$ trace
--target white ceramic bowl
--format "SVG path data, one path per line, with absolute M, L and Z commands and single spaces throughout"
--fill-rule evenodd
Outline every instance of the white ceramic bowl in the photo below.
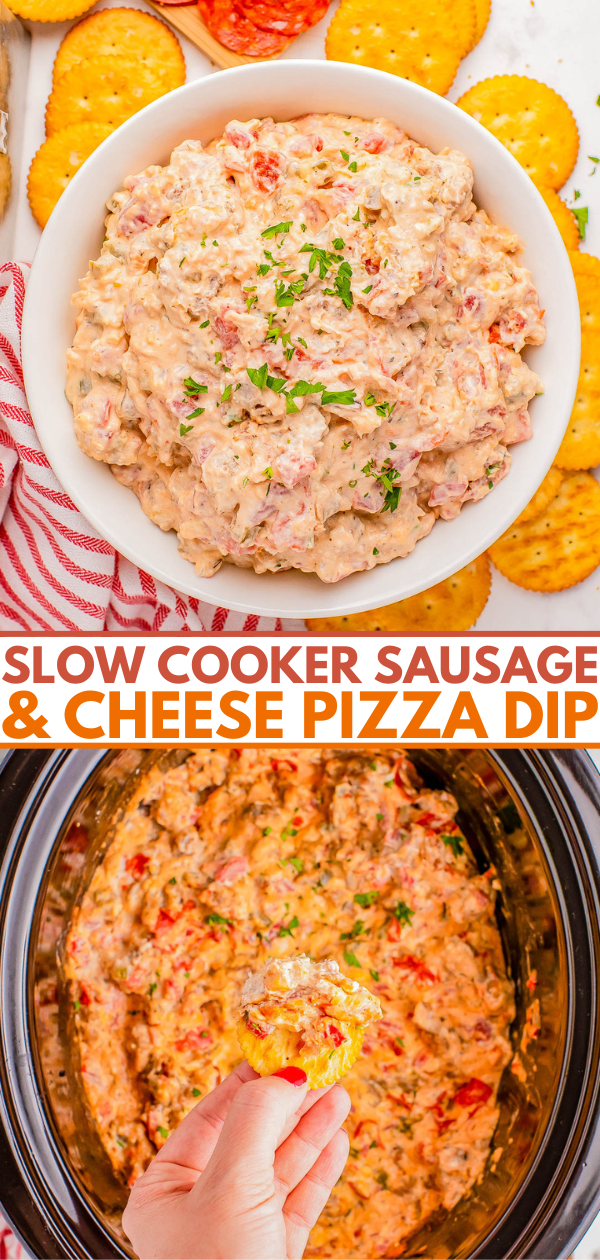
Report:
M 423 590 L 459 569 L 493 542 L 528 502 L 554 458 L 570 414 L 578 376 L 580 332 L 577 297 L 568 257 L 553 219 L 531 180 L 510 154 L 489 132 L 448 101 L 403 79 L 370 69 L 327 61 L 285 60 L 231 69 L 197 80 L 154 102 L 125 123 L 93 153 L 65 191 L 47 225 L 33 263 L 23 319 L 23 356 L 27 393 L 36 429 L 51 465 L 64 488 L 101 535 L 144 570 L 181 591 L 212 603 L 247 612 L 286 617 L 318 616 L 360 611 L 384 605 Z M 516 231 L 525 243 L 524 262 L 530 269 L 546 312 L 547 336 L 544 346 L 527 351 L 527 360 L 543 379 L 546 393 L 532 402 L 533 438 L 513 448 L 512 472 L 481 503 L 465 505 L 456 521 L 439 521 L 409 556 L 327 586 L 315 576 L 294 571 L 260 576 L 225 563 L 213 579 L 197 579 L 191 564 L 178 555 L 176 534 L 163 532 L 143 513 L 134 494 L 114 479 L 107 466 L 83 455 L 74 436 L 72 410 L 64 395 L 65 355 L 75 330 L 70 298 L 102 243 L 105 199 L 130 175 L 153 163 L 167 163 L 172 148 L 187 138 L 213 139 L 230 119 L 269 116 L 282 120 L 310 111 L 351 113 L 367 118 L 386 116 L 434 152 L 448 145 L 469 155 L 475 170 L 475 200 L 497 221 Z

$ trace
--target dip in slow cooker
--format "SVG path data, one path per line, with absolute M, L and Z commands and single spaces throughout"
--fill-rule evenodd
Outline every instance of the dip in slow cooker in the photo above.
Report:
M 455 818 L 458 806 L 449 792 L 425 788 L 408 758 L 395 750 L 201 750 L 167 772 L 155 766 L 137 787 L 72 922 L 67 940 L 67 960 L 85 1091 L 100 1137 L 117 1175 L 131 1185 L 185 1114 L 241 1060 L 235 1027 L 244 981 L 269 961 L 306 954 L 318 961 L 329 957 L 380 999 L 384 1018 L 367 1028 L 362 1054 L 344 1080 L 353 1101 L 347 1124 L 351 1147 L 347 1165 L 309 1239 L 308 1257 L 396 1256 L 407 1238 L 435 1212 L 453 1207 L 484 1171 L 498 1117 L 496 1097 L 502 1072 L 511 1055 L 509 1026 L 514 1016 L 513 987 L 507 976 L 494 906 L 499 884 L 492 867 L 481 874 Z
M 296 568 L 330 582 L 409 554 L 437 521 L 455 519 L 464 504 L 486 496 L 510 469 L 509 447 L 532 435 L 527 405 L 542 384 L 520 356 L 524 346 L 544 341 L 543 315 L 530 273 L 516 261 L 521 242 L 510 230 L 493 223 L 472 199 L 474 172 L 465 154 L 445 148 L 435 155 L 386 120 L 311 114 L 290 122 L 232 121 L 208 147 L 190 139 L 174 150 L 169 163 L 131 175 L 109 200 L 104 244 L 73 298 L 78 328 L 68 356 L 67 390 L 82 451 L 110 466 L 117 479 L 136 493 L 144 511 L 163 531 L 176 530 L 180 550 L 201 576 L 212 576 L 224 561 L 261 572 Z

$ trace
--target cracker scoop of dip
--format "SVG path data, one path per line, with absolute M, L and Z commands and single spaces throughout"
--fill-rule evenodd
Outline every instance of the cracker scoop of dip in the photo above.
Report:
M 510 469 L 509 446 L 531 436 L 528 403 L 543 385 L 520 356 L 524 346 L 544 341 L 543 315 L 530 273 L 517 262 L 520 241 L 511 231 L 494 223 L 472 200 L 474 172 L 466 155 L 446 148 L 434 155 L 388 120 L 312 114 L 292 121 L 233 121 L 206 147 L 190 139 L 174 150 L 169 163 L 129 176 L 109 200 L 105 241 L 73 299 L 78 328 L 68 356 L 67 396 L 73 405 L 76 436 L 84 453 L 109 465 L 115 477 L 137 495 L 145 513 L 164 531 L 176 530 L 180 551 L 202 577 L 212 576 L 224 561 L 262 573 L 298 569 L 329 583 L 409 554 L 440 518 L 452 521 L 464 506 L 489 494 Z
M 240 1015 L 236 1030 L 241 1047 L 251 1066 L 261 1075 L 268 1075 L 284 1067 L 300 1067 L 306 1072 L 309 1088 L 318 1088 L 335 1082 L 349 1070 L 359 1056 L 366 1026 L 382 1016 L 381 1003 L 366 988 L 343 974 L 334 959 L 313 962 L 305 953 L 297 957 L 270 961 L 264 968 L 248 977 L 242 989 Z

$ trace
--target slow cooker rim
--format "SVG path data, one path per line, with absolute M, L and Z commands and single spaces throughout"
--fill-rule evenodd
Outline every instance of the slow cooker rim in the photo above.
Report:
M 39 776 L 39 772 L 46 771 L 43 778 L 44 792 L 36 793 L 34 802 L 27 797 L 15 815 L 19 824 L 17 830 L 13 827 L 6 843 L 6 836 L 0 838 L 0 859 L 4 858 L 0 870 L 0 879 L 3 871 L 9 874 L 13 863 L 17 859 L 25 844 L 30 825 L 24 826 L 31 813 L 31 804 L 35 806 L 33 817 L 37 815 L 41 798 L 43 799 L 49 784 L 66 758 L 70 755 L 67 750 L 42 751 L 30 750 L 26 755 L 25 750 L 16 750 L 17 757 L 35 756 L 40 770 L 36 775 L 36 781 Z M 570 811 L 574 821 L 574 833 L 578 841 L 574 851 L 578 853 L 579 845 L 587 839 L 591 846 L 590 838 L 581 821 L 581 816 L 570 793 L 563 782 L 565 767 L 572 770 L 577 757 L 573 750 L 561 750 L 562 757 L 559 761 L 553 754 L 553 750 L 547 750 L 543 753 L 526 750 L 511 750 L 519 754 L 527 753 L 526 762 L 543 771 L 543 776 L 554 788 L 558 787 L 556 780 L 558 774 L 563 790 L 558 793 L 564 803 L 566 793 L 569 798 Z M 560 1239 L 560 1250 L 538 1250 L 542 1238 L 556 1237 L 557 1233 L 554 1218 L 557 1213 L 556 1205 L 548 1215 L 548 1219 L 544 1224 L 544 1231 L 540 1236 L 536 1230 L 535 1250 L 523 1252 L 518 1246 L 520 1239 L 516 1241 L 517 1250 L 513 1249 L 502 1251 L 503 1255 L 529 1254 L 543 1256 L 565 1254 L 584 1233 L 593 1211 L 593 1206 L 588 1203 L 583 1219 L 578 1221 L 566 1240 Z M 39 1218 L 38 1225 L 42 1229 L 35 1232 L 35 1240 L 31 1234 L 30 1221 L 14 1220 L 10 1208 L 4 1209 L 24 1246 L 35 1251 L 36 1240 L 44 1247 L 45 1241 L 50 1237 L 43 1211 L 39 1204 L 34 1204 L 35 1212 Z M 57 1236 L 64 1232 L 60 1228 L 54 1241 L 65 1249 L 59 1254 L 83 1256 L 96 1255 L 97 1251 L 89 1251 L 79 1245 L 79 1240 L 67 1224 L 67 1238 Z M 8 1118 L 5 1105 L 3 1103 L 0 1131 L 0 1156 L 3 1162 L 16 1155 L 11 1138 L 12 1125 L 6 1123 Z M 587 1114 L 587 1122 L 581 1140 L 588 1146 L 592 1145 L 593 1132 L 600 1132 L 599 1115 L 600 1109 L 596 1090 L 594 1106 Z M 579 785 L 586 795 L 595 798 L 595 808 L 600 810 L 600 784 L 589 776 L 584 784 L 576 774 Z M 597 899 L 600 892 L 600 869 L 598 863 L 600 855 L 595 852 L 592 847 L 593 884 Z M 60 1151 L 56 1151 L 61 1167 L 71 1185 L 81 1204 L 81 1191 L 73 1181 L 67 1165 Z M 78 753 L 89 751 L 91 755 L 88 763 L 93 762 L 91 769 L 97 768 L 105 757 L 105 750 L 93 749 L 91 750 L 77 750 Z M 503 771 L 508 755 L 507 750 L 489 750 L 492 754 L 497 770 Z M 496 1226 L 493 1233 L 474 1255 L 482 1256 L 500 1254 L 496 1251 L 489 1251 L 490 1244 L 499 1231 Z M 109 1239 L 99 1221 L 94 1216 L 93 1221 L 94 1229 Z M 4 920 L 6 908 L 3 903 L 0 907 L 0 931 L 3 935 Z M 15 754 L 11 752 L 8 757 L 0 759 L 0 770 L 5 771 L 7 764 Z M 52 1250 L 45 1250 L 37 1254 L 55 1255 L 60 1253 Z M 593 953 L 590 942 L 590 959 L 595 958 L 598 966 L 598 956 Z M 540 1143 L 540 1153 L 545 1149 L 545 1142 Z M 113 1253 L 123 1256 L 127 1254 L 120 1250 Z M 527 1185 L 531 1180 L 531 1169 L 527 1179 Z M 518 1194 L 520 1200 L 523 1190 L 522 1186 Z M 50 851 L 54 852 L 55 837 Z M 600 1188 L 596 1196 L 596 1202 L 600 1197 Z M 31 1215 L 31 1199 L 28 1206 Z M 28 930 L 31 937 L 31 923 Z M 570 1178 L 573 1180 L 574 1169 Z M 22 1175 L 26 1170 L 20 1169 Z M 7 856 L 10 860 L 7 867 Z M 561 888 L 560 882 L 556 885 Z

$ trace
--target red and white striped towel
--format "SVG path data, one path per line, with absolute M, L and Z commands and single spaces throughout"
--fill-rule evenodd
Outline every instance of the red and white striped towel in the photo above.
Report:
M 95 532 L 59 485 L 42 450 L 27 407 L 21 366 L 20 339 L 25 286 L 29 268 L 21 264 L 0 264 L 0 630 L 87 630 L 164 631 L 282 630 L 281 620 L 229 611 L 180 594 L 157 581 L 124 558 Z M 287 620 L 285 628 L 301 628 L 303 622 Z
M 4 1219 L 0 1216 L 0 1260 L 24 1260 L 26 1254 L 15 1236 L 12 1232 Z

